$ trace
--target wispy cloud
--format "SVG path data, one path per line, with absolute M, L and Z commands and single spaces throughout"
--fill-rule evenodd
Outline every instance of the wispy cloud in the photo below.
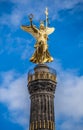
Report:
M 59 15 L 59 11 L 63 10 L 72 9 L 74 8 L 76 4 L 82 3 L 82 0 L 66 0 L 68 1 L 64 0 L 63 1 L 59 0 L 49 0 L 49 3 L 48 0 L 42 0 L 44 1 L 39 0 L 41 1 L 36 0 L 34 4 L 34 1 L 32 0 L 28 0 L 30 1 L 25 0 L 19 1 L 21 0 L 13 0 L 15 1 L 9 0 L 10 4 L 13 3 L 13 8 L 12 6 L 11 12 L 12 13 L 8 14 L 5 12 L 0 18 L 1 24 L 4 25 L 5 25 L 9 26 L 13 28 L 14 26 L 14 28 L 22 24 L 22 20 L 26 17 L 27 17 L 28 14 L 33 13 L 35 17 L 35 20 L 41 20 L 41 18 L 45 18 L 44 15 L 44 11 L 47 6 L 49 8 L 50 16 L 51 18 L 55 20 L 55 19 L 59 19 L 60 18 Z M 33 7 L 34 5 L 34 9 Z M 52 4 L 49 4 L 50 3 Z
M 9 54 L 14 53 L 21 56 L 19 57 L 23 60 L 27 59 L 28 57 L 29 59 L 32 54 L 33 48 L 32 47 L 33 39 L 34 38 L 30 39 L 25 38 L 27 39 L 18 36 L 14 37 L 16 36 L 13 37 L 13 35 L 9 33 L 10 34 L 5 35 L 2 41 L 1 42 L 0 50 L 0 54 L 5 53 Z M 4 49 L 3 47 L 4 45 Z

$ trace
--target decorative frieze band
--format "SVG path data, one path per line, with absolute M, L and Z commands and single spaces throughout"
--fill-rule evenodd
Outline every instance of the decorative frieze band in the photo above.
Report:
M 49 79 L 55 82 L 56 82 L 56 75 L 53 74 L 48 72 L 43 72 L 39 71 L 41 72 L 37 72 L 33 74 L 29 74 L 28 77 L 28 83 L 35 80 L 42 79 Z

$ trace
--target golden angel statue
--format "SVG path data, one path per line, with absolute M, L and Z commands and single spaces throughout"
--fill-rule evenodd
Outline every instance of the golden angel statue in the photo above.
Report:
M 50 28 L 46 26 L 47 27 L 45 27 L 43 22 L 40 23 L 40 28 L 39 29 L 34 25 L 32 23 L 32 18 L 30 18 L 31 25 L 29 26 L 22 25 L 21 28 L 25 31 L 31 34 L 32 34 L 32 35 L 36 40 L 36 42 L 34 46 L 35 47 L 35 51 L 30 60 L 32 62 L 38 64 L 42 64 L 46 62 L 50 62 L 54 60 L 53 59 L 50 55 L 49 51 L 48 50 L 48 43 L 47 45 L 48 35 L 50 35 L 52 32 L 53 34 L 54 28 Z

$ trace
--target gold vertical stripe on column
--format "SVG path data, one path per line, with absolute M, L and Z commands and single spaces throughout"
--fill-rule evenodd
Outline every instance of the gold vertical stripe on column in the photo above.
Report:
M 37 120 L 36 122 L 36 130 L 37 128 Z
M 49 130 L 49 120 L 48 122 L 48 126 L 47 124 Z
M 44 121 L 44 129 L 45 127 L 45 119 Z
M 53 122 L 51 120 L 51 130 L 53 129 Z
M 34 130 L 34 123 L 33 121 L 30 125 L 30 130 Z
M 51 120 L 50 123 L 50 129 L 52 130 L 51 127 Z
M 41 119 L 40 121 L 40 129 L 41 127 Z

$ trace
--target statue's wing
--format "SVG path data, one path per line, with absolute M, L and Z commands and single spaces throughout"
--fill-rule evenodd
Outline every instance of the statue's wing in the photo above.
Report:
M 52 28 L 47 27 L 46 30 L 46 34 L 49 35 L 54 32 L 55 28 L 52 27 Z
M 25 31 L 29 33 L 35 37 L 37 40 L 38 36 L 38 32 L 39 30 L 34 26 L 26 26 L 22 25 L 21 28 Z

